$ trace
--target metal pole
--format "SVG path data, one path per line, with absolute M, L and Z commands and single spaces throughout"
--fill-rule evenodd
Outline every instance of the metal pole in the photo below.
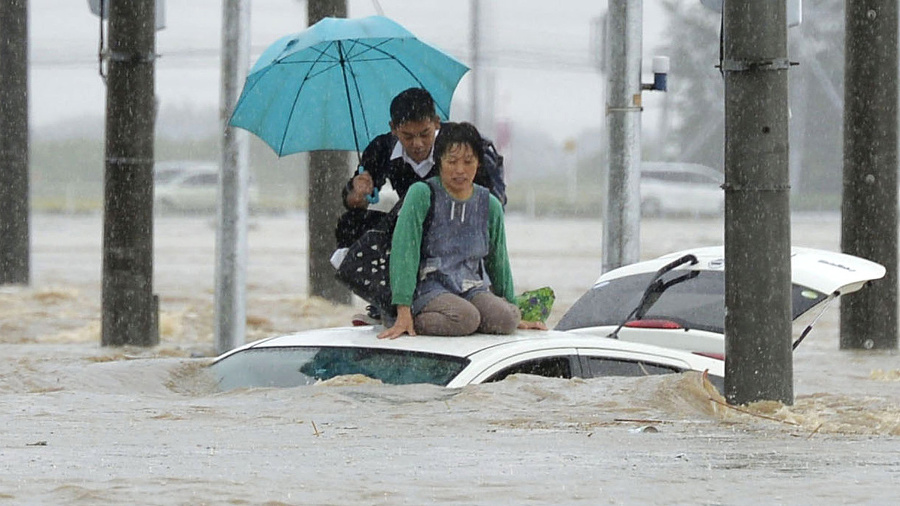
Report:
M 223 131 L 216 249 L 215 322 L 216 352 L 223 353 L 245 343 L 246 325 L 246 285 L 249 165 L 248 137 L 247 131 L 229 126 L 228 121 L 241 92 L 249 68 L 250 44 L 250 17 L 249 0 L 224 0 L 223 6 L 220 111 L 220 121 Z
M 28 130 L 28 49 L 27 0 L 5 0 L 0 3 L 0 95 L 0 284 L 28 284 L 30 279 L 30 260 L 28 154 L 29 141 Z
M 841 299 L 840 349 L 898 349 L 898 252 L 897 248 L 898 228 L 898 155 L 897 151 L 898 65 L 898 1 L 848 0 L 846 7 L 843 189 L 841 250 L 846 253 L 863 257 L 884 265 L 888 271 L 884 278 L 873 282 L 870 287 Z
M 155 103 L 154 92 L 155 28 L 155 0 L 134 0 L 129 2 L 110 2 L 109 23 L 109 69 L 107 83 L 107 97 L 102 286 L 102 345 L 158 345 L 158 300 L 153 293 L 153 184 Z
M 608 63 L 607 109 L 609 148 L 609 168 L 606 207 L 604 215 L 602 272 L 606 272 L 621 266 L 637 262 L 640 258 L 640 166 L 641 140 L 640 136 L 642 104 L 641 100 L 642 0 L 608 0 Z
M 730 404 L 742 404 L 762 400 L 772 400 L 793 405 L 791 337 L 791 296 L 788 111 L 788 78 L 786 0 L 766 0 L 749 2 L 725 1 L 723 14 L 724 58 L 721 63 L 725 78 L 725 275 L 725 337 L 726 361 L 725 396 Z
M 481 76 L 480 67 L 480 4 L 479 0 L 470 0 L 470 40 L 471 62 L 471 121 L 476 125 L 480 125 L 480 109 L 479 105 L 480 97 L 479 80 Z
M 351 299 L 351 292 L 336 280 L 330 258 L 336 247 L 334 228 L 343 210 L 340 193 L 350 174 L 347 152 L 339 151 L 314 151 L 310 154 L 309 165 L 308 207 L 308 287 L 309 295 L 322 297 L 332 302 L 347 304 Z M 347 17 L 346 0 L 308 0 L 307 5 L 308 25 L 312 25 L 325 17 Z

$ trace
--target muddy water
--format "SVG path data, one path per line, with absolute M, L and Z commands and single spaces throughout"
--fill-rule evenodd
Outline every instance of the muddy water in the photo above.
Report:
M 895 503 L 900 490 L 900 358 L 895 353 L 838 351 L 837 306 L 830 309 L 795 354 L 795 405 L 761 403 L 738 410 L 724 405 L 698 375 L 570 381 L 518 376 L 499 383 L 452 390 L 429 386 L 385 386 L 360 378 L 346 378 L 315 387 L 214 392 L 205 368 L 211 354 L 214 229 L 208 217 L 157 219 L 155 287 L 161 298 L 161 345 L 152 349 L 99 347 L 101 220 L 96 216 L 37 216 L 32 220 L 33 284 L 27 288 L 0 286 L 0 424 L 0 499 L 11 504 L 418 504 L 429 502 L 472 504 L 609 504 Z M 305 297 L 305 216 L 255 217 L 249 234 L 248 319 L 250 339 L 300 329 L 345 324 L 362 305 L 338 306 Z M 599 272 L 600 224 L 592 220 L 549 220 L 536 222 L 513 216 L 507 221 L 517 289 L 551 285 L 559 296 L 551 323 L 593 282 Z M 644 223 L 641 248 L 648 257 L 687 247 L 722 243 L 722 224 L 715 221 L 661 220 Z M 836 216 L 796 217 L 793 228 L 794 244 L 838 250 L 839 221 Z

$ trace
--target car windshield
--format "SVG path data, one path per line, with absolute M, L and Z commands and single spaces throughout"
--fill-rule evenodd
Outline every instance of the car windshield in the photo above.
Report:
M 650 300 L 655 302 L 644 308 L 643 320 L 659 319 L 672 321 L 688 329 L 697 329 L 724 334 L 724 316 L 725 284 L 723 271 L 695 271 L 696 275 L 685 276 L 686 270 L 676 270 L 665 274 L 654 287 L 665 287 L 662 292 L 654 293 Z M 619 325 L 637 306 L 655 274 L 651 272 L 628 276 L 597 284 L 577 300 L 556 326 L 556 331 L 597 326 Z M 794 284 L 792 288 L 792 317 L 794 320 L 827 297 L 819 292 Z
M 404 350 L 350 347 L 283 347 L 251 348 L 226 357 L 210 366 L 221 390 L 248 387 L 291 387 L 311 384 L 343 375 L 360 374 L 390 384 L 403 384 L 426 383 L 445 386 L 470 362 L 465 358 Z

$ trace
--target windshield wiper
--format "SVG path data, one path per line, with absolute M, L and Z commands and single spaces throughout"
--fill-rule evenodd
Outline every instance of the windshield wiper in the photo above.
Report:
M 633 315 L 635 320 L 642 320 L 648 311 L 659 299 L 663 293 L 673 286 L 688 280 L 695 278 L 699 275 L 699 271 L 693 270 L 674 278 L 673 278 L 663 284 L 661 279 L 654 283 L 646 300 Z
M 662 293 L 671 286 L 697 275 L 695 272 L 673 279 L 666 283 L 662 283 L 661 277 L 668 272 L 686 263 L 693 265 L 698 263 L 697 257 L 692 254 L 687 254 L 665 265 L 656 271 L 642 295 L 640 302 L 625 318 L 610 335 L 606 337 L 613 338 L 618 338 L 617 334 L 632 317 L 637 316 L 637 319 L 641 319 L 646 312 L 659 298 Z

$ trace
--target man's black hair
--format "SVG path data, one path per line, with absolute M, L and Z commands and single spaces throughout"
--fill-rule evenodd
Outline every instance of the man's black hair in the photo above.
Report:
M 404 123 L 411 121 L 422 121 L 434 119 L 436 115 L 434 101 L 429 92 L 423 88 L 410 88 L 398 94 L 392 101 L 390 107 L 390 113 L 392 125 L 397 127 Z
M 441 167 L 441 157 L 455 145 L 467 145 L 471 147 L 473 153 L 480 164 L 484 156 L 484 149 L 481 136 L 475 126 L 466 122 L 456 123 L 449 122 L 442 124 L 434 143 L 434 153 L 433 158 L 439 171 Z

